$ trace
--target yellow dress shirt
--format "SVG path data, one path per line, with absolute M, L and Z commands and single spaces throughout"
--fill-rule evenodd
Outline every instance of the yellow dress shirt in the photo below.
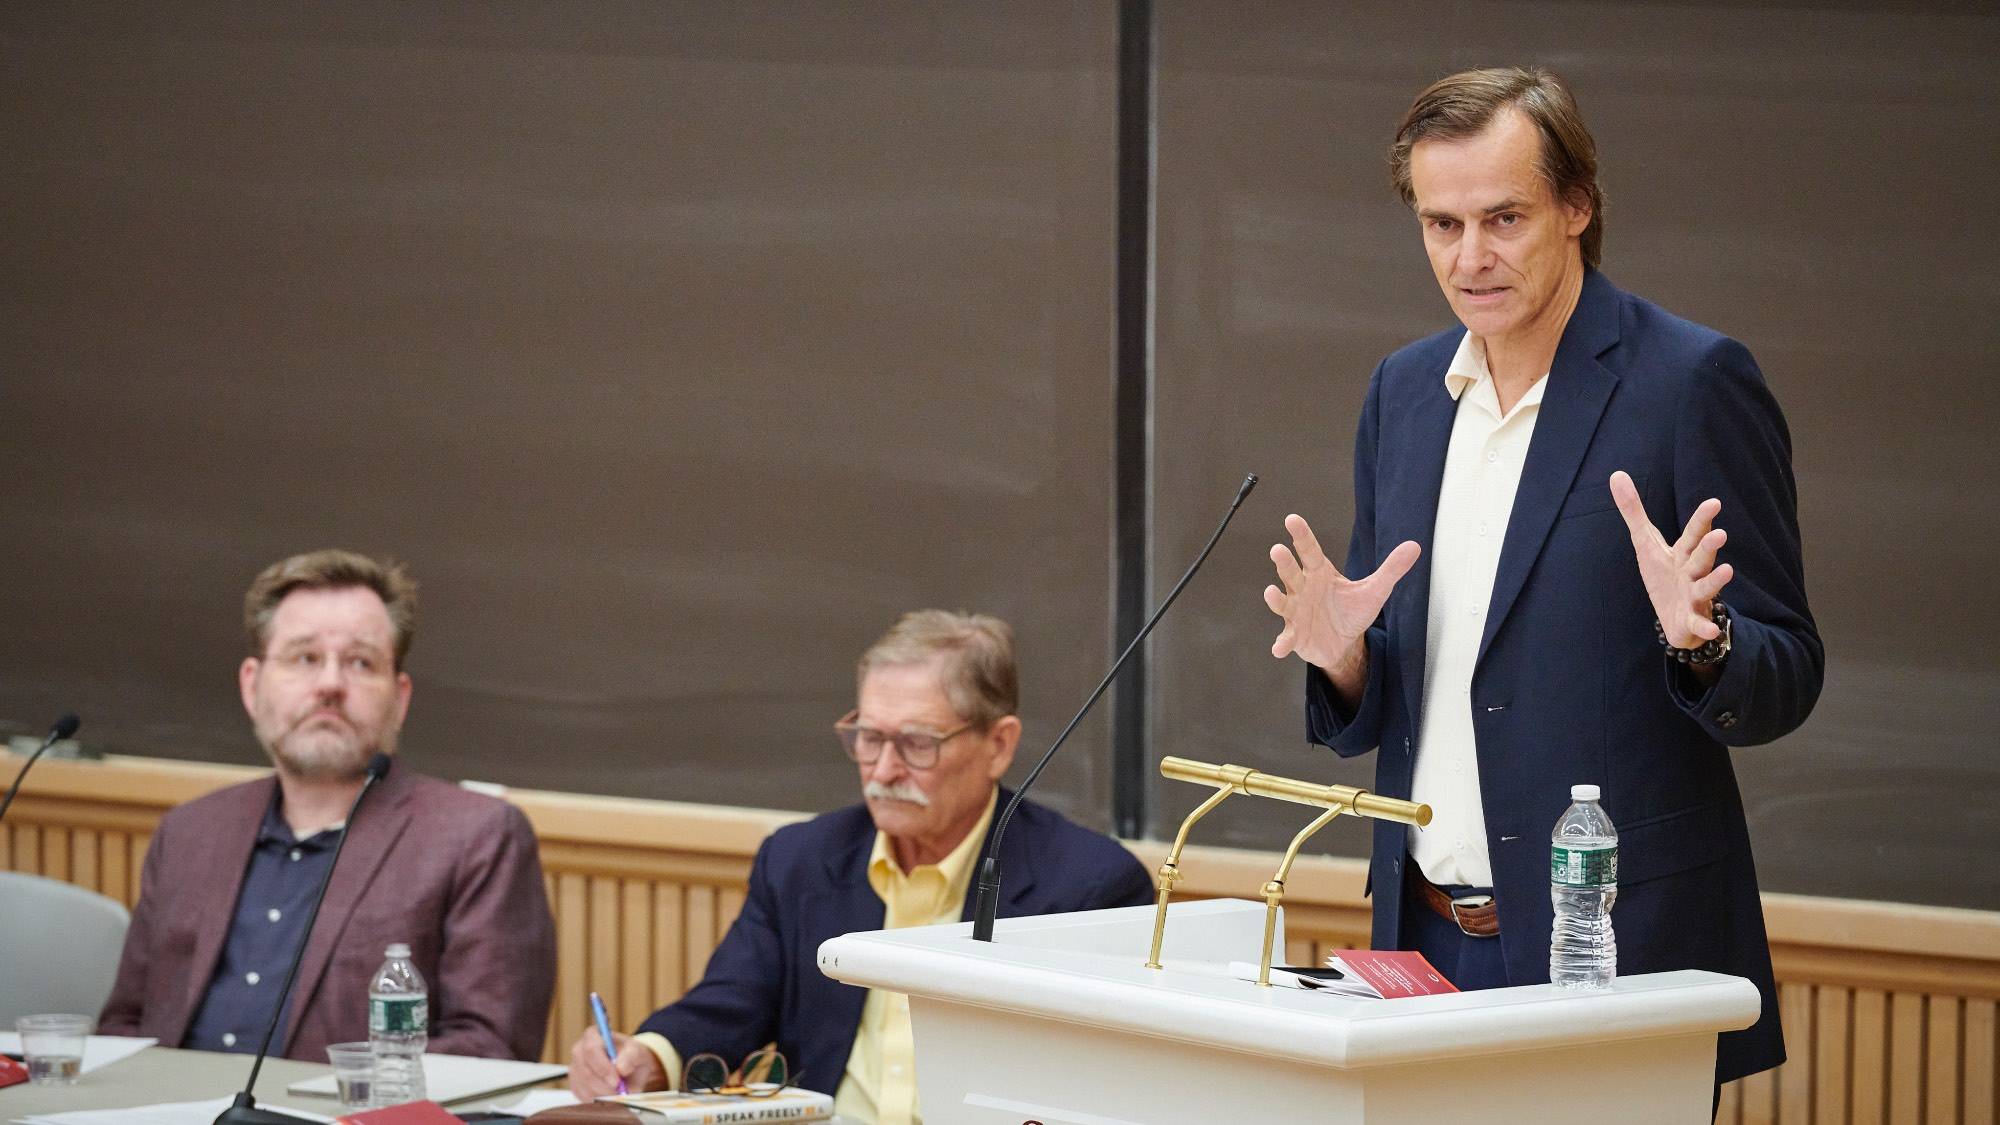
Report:
M 834 1112 L 858 1121 L 889 1125 L 921 1125 L 907 995 L 871 989 L 867 996 L 844 1078 L 835 1094 Z M 994 812 L 997 789 L 977 824 L 942 862 L 904 873 L 895 860 L 887 836 L 878 831 L 867 869 L 869 883 L 885 905 L 884 929 L 959 922 L 978 855 Z
M 905 995 L 870 989 L 867 996 L 844 1076 L 835 1093 L 834 1112 L 846 1119 L 883 1125 L 922 1125 L 918 1104 L 908 999 Z M 976 825 L 941 863 L 902 872 L 885 834 L 878 832 L 867 866 L 867 881 L 885 905 L 884 929 L 959 922 L 976 860 L 995 811 L 997 788 Z M 636 1037 L 656 1054 L 671 1082 L 678 1083 L 683 1062 L 669 1040 L 653 1032 Z

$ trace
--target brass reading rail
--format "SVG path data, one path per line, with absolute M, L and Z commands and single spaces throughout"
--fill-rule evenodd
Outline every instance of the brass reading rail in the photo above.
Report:
M 1194 824 L 1228 797 L 1239 793 L 1322 808 L 1324 812 L 1294 837 L 1276 873 L 1262 888 L 1267 907 L 1258 985 L 1268 987 L 1277 916 L 1285 880 L 1301 846 L 1314 833 L 1342 813 L 1400 822 L 1422 827 L 1429 824 L 1432 810 L 1426 805 L 1376 795 L 1354 787 L 1313 783 L 1264 773 L 1236 765 L 1219 765 L 1170 756 L 1161 760 L 1160 771 L 1166 778 L 1215 787 L 1215 792 L 1185 818 L 1160 869 L 1154 933 L 1146 968 L 1161 969 L 1161 955 L 1167 911 L 1173 886 L 1180 879 L 1179 858 Z

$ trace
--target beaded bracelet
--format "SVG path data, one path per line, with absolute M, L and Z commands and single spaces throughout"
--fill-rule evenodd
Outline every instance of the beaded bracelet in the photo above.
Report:
M 1680 663 L 1694 666 L 1712 664 L 1721 660 L 1729 651 L 1731 635 L 1731 620 L 1728 610 L 1720 600 L 1712 600 L 1710 618 L 1720 629 L 1718 636 L 1694 648 L 1677 648 L 1668 641 L 1661 622 L 1655 621 L 1656 636 L 1669 655 Z

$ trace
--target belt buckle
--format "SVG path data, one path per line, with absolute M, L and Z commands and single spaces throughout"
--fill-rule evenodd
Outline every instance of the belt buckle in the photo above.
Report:
M 1462 905 L 1469 910 L 1492 905 L 1495 901 L 1493 896 L 1481 894 L 1455 897 L 1450 900 L 1451 918 L 1464 935 L 1475 937 L 1488 936 L 1472 932 L 1460 918 L 1458 912 Z

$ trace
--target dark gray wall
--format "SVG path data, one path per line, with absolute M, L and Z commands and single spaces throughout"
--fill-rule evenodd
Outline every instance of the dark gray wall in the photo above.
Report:
M 1018 625 L 1030 739 L 1052 736 L 1108 649 L 1111 269 L 1100 232 L 1112 210 L 1113 14 L 1093 6 L 466 4 L 11 5 L 0 12 L 0 175 L 9 230 L 0 253 L 0 415 L 16 438 L 0 496 L 10 533 L 0 547 L 0 712 L 23 728 L 75 706 L 97 746 L 243 763 L 260 759 L 232 690 L 242 587 L 270 559 L 330 543 L 403 556 L 425 586 L 407 754 L 437 772 L 533 786 L 816 809 L 854 800 L 856 785 L 829 727 L 852 703 L 852 660 L 901 610 L 935 604 L 997 612 Z M 1106 735 L 1100 723 L 1047 779 L 1053 802 L 1104 823 Z
M 1568 77 L 1598 141 L 1609 200 L 1604 270 L 1617 283 L 1749 344 L 1792 426 L 1810 595 L 1830 657 L 1825 692 L 1812 719 L 1791 738 L 1736 754 L 1764 886 L 1778 890 L 1995 908 L 2000 893 L 2000 759 L 1992 750 L 2000 713 L 2000 616 L 1991 593 L 2000 471 L 1988 450 L 2000 415 L 2000 240 L 1983 217 L 2000 170 L 2000 96 L 1994 81 L 2000 18 L 1990 6 L 1716 5 L 1669 7 L 1623 3 L 1269 4 L 1165 3 L 1160 38 L 1159 311 L 1155 556 L 1166 567 L 1200 547 L 1214 517 L 1183 498 L 1222 492 L 1248 468 L 1267 480 L 1155 653 L 1155 752 L 1251 764 L 1277 772 L 1367 786 L 1373 759 L 1343 762 L 1302 742 L 1301 665 L 1268 658 L 1276 621 L 1258 600 L 1285 512 L 1304 513 L 1339 556 L 1348 540 L 1353 427 L 1368 376 L 1383 353 L 1453 323 L 1422 254 L 1417 223 L 1387 187 L 1385 147 L 1409 99 L 1429 80 L 1468 66 L 1540 61 Z M 1203 839 L 1278 846 L 1311 816 L 1227 806 L 1204 822 Z M 1168 833 L 1204 791 L 1156 780 L 1153 833 Z M 1365 855 L 1367 830 L 1352 821 L 1328 827 L 1314 846 Z
M 11 431 L 0 549 L 0 720 L 23 732 L 74 706 L 99 747 L 210 760 L 258 761 L 232 687 L 241 588 L 271 558 L 334 542 L 405 557 L 426 585 L 408 752 L 436 773 L 574 790 L 815 809 L 849 801 L 854 784 L 825 727 L 851 703 L 851 658 L 902 608 L 937 603 L 996 611 L 1020 626 L 1030 748 L 1039 750 L 1095 681 L 1110 653 L 1115 4 L 195 4 L 0 7 L 0 419 Z M 1365 784 L 1373 769 L 1302 745 L 1297 664 L 1270 661 L 1265 551 L 1295 509 L 1344 542 L 1351 432 L 1365 377 L 1380 354 L 1449 322 L 1380 157 L 1397 114 L 1423 83 L 1459 66 L 1538 59 L 1571 77 L 1602 145 L 1611 200 L 1606 269 L 1617 282 L 1748 342 L 1789 414 L 1795 441 L 1811 593 L 1831 653 L 1827 692 L 1813 721 L 1782 744 L 1739 753 L 1763 877 L 1772 889 L 1991 907 L 2000 901 L 1995 625 L 1986 565 L 1994 550 L 1998 248 L 1983 216 L 2000 108 L 1990 75 L 2000 24 L 1988 7 L 1595 3 L 1257 4 L 1178 0 L 1159 5 L 1159 270 L 1151 547 L 1156 597 L 1181 572 L 1246 470 L 1266 480 L 1154 642 L 1151 750 Z M 1041 792 L 1089 824 L 1109 819 L 1107 715 L 1083 726 Z M 1293 830 L 1283 813 L 1224 807 L 1200 839 L 1269 847 Z M 1199 794 L 1155 782 L 1153 830 L 1168 830 Z M 1359 855 L 1365 833 L 1342 823 L 1319 846 Z

